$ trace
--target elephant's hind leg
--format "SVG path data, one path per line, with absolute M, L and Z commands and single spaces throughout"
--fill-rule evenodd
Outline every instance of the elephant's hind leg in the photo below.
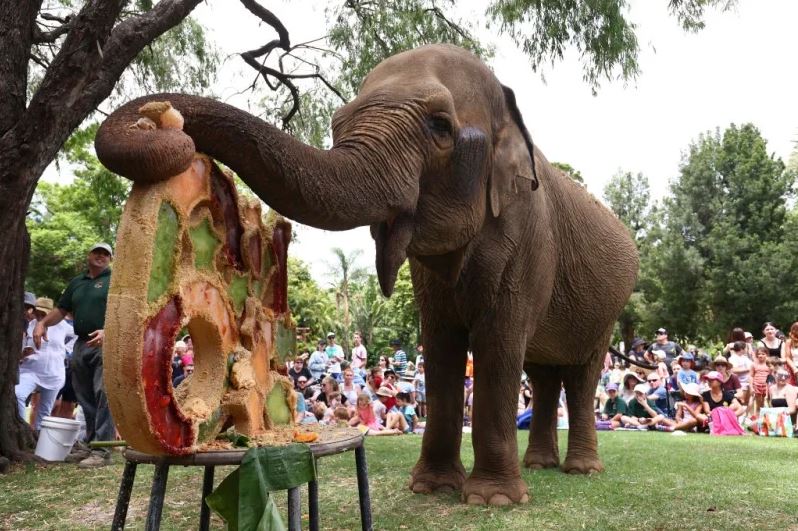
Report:
M 557 409 L 561 388 L 560 368 L 555 366 L 531 364 L 526 366 L 526 371 L 532 385 L 532 399 L 533 413 L 530 428 L 529 443 L 524 456 L 524 466 L 534 469 L 551 468 L 559 466 L 560 462 L 556 427 L 557 423 Z
M 597 451 L 597 437 L 595 427 L 595 414 L 594 405 L 596 388 L 607 345 L 603 342 L 603 346 L 591 355 L 591 359 L 587 364 L 576 366 L 561 366 L 561 372 L 565 388 L 569 420 L 568 448 L 566 458 L 562 466 L 562 470 L 567 473 L 586 474 L 601 472 L 604 468 Z

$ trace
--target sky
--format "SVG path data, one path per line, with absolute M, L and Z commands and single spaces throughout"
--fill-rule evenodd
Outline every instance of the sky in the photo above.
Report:
M 495 40 L 495 56 L 490 64 L 500 81 L 513 89 L 526 124 L 535 143 L 550 161 L 567 162 L 582 173 L 589 191 L 600 198 L 605 185 L 617 171 L 643 172 L 649 179 L 654 199 L 667 193 L 669 181 L 677 176 L 683 152 L 703 132 L 749 122 L 757 126 L 767 141 L 769 150 L 786 161 L 798 140 L 798 69 L 794 68 L 798 46 L 798 2 L 791 0 L 739 0 L 733 11 L 722 13 L 711 11 L 706 17 L 706 28 L 695 34 L 685 33 L 667 12 L 667 0 L 632 0 L 629 18 L 636 24 L 641 53 L 638 60 L 643 73 L 631 83 L 603 81 L 595 97 L 582 77 L 583 70 L 577 53 L 570 53 L 561 61 L 533 73 L 525 56 L 508 40 Z M 235 54 L 262 45 L 275 37 L 270 28 L 253 23 L 253 17 L 237 2 L 205 2 L 195 13 L 208 27 L 226 59 L 217 91 L 224 101 L 246 108 L 248 97 L 237 94 L 252 80 L 253 74 Z M 288 252 L 309 264 L 316 280 L 326 282 L 333 246 L 347 251 L 362 250 L 360 265 L 374 269 L 374 246 L 367 227 L 344 232 L 322 231 L 294 223 L 298 237 Z M 287 26 L 294 44 L 324 35 L 324 3 L 303 0 L 273 2 L 268 6 Z

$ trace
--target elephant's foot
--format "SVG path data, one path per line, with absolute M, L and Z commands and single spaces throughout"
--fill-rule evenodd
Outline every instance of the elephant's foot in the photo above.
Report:
M 469 504 L 474 505 L 509 505 L 515 503 L 526 503 L 529 499 L 527 484 L 519 477 L 507 478 L 477 478 L 473 477 L 468 478 L 463 486 L 462 499 Z
M 597 455 L 588 455 L 572 456 L 570 451 L 562 466 L 562 471 L 571 474 L 586 474 L 599 473 L 603 471 L 604 467 L 601 461 Z
M 549 450 L 533 449 L 529 448 L 525 453 L 523 462 L 525 467 L 532 469 L 539 469 L 554 468 L 558 467 L 560 463 L 559 458 L 559 452 L 555 449 Z
M 461 489 L 465 481 L 466 473 L 462 463 L 458 460 L 448 465 L 438 465 L 434 466 L 420 459 L 411 472 L 411 478 L 409 484 L 409 488 L 415 493 L 422 493 L 427 494 L 437 491 L 456 491 Z

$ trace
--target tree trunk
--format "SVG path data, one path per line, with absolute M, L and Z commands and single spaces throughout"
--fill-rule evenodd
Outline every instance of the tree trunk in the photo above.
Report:
M 4 264 L 0 272 L 0 293 L 6 294 L 0 315 L 0 426 L 0 455 L 14 461 L 29 459 L 34 442 L 30 428 L 18 415 L 14 388 L 18 381 L 18 369 L 21 350 L 24 280 L 29 251 L 29 238 L 25 224 L 25 209 L 18 207 L 14 209 L 0 209 L 0 226 L 9 228 L 0 241 L 0 263 Z
M 6 299 L 0 305 L 0 471 L 4 470 L 5 458 L 16 461 L 30 459 L 33 440 L 29 427 L 18 416 L 14 390 L 18 377 L 18 362 L 21 349 L 23 292 L 30 244 L 25 224 L 27 210 L 40 177 L 71 133 L 111 92 L 120 76 L 142 48 L 184 19 L 201 0 L 163 0 L 143 15 L 128 18 L 114 26 L 126 1 L 85 2 L 35 93 L 26 107 L 27 69 L 35 19 L 42 1 L 8 3 L 0 13 L 0 235 L 0 291 Z

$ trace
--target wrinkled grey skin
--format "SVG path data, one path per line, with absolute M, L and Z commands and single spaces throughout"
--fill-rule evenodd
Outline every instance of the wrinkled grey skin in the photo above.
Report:
M 163 179 L 187 166 L 195 147 L 229 165 L 267 203 L 285 216 L 310 225 L 336 231 L 369 224 L 376 243 L 376 262 L 382 290 L 390 295 L 399 265 L 409 257 L 426 355 L 429 414 L 420 457 L 412 472 L 410 488 L 417 493 L 444 488 L 459 489 L 468 503 L 508 504 L 527 501 L 527 485 L 521 480 L 517 452 L 515 417 L 520 372 L 524 367 L 532 380 L 535 413 L 523 464 L 532 468 L 559 466 L 555 412 L 561 385 L 565 386 L 570 418 L 568 452 L 561 469 L 577 474 L 601 471 L 594 426 L 593 395 L 614 322 L 633 289 L 638 265 L 636 249 L 623 225 L 590 195 L 554 168 L 530 142 L 511 91 L 501 85 L 485 65 L 463 49 L 438 44 L 399 54 L 382 62 L 367 77 L 357 98 L 337 111 L 333 120 L 334 147 L 326 152 L 308 147 L 244 112 L 208 99 L 173 94 L 152 96 L 129 103 L 110 116 L 97 135 L 97 154 L 110 169 L 138 181 Z M 463 378 L 468 347 L 474 351 L 475 395 L 473 417 L 474 468 L 468 477 L 460 461 Z M 131 132 L 128 126 L 138 118 L 136 110 L 145 101 L 169 100 L 186 117 L 185 131 Z

